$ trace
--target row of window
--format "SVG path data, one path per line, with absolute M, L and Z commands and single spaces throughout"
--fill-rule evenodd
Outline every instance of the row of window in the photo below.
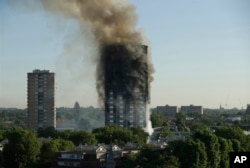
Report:
M 120 109 L 118 112 L 118 113 L 123 114 L 124 112 L 125 111 Z M 129 114 L 133 114 L 135 112 L 133 110 L 129 110 Z M 114 114 L 114 112 L 112 108 L 109 112 L 110 114 Z M 138 112 L 141 113 L 143 114 L 145 112 L 143 110 Z
M 110 119 L 109 122 L 112 123 L 115 121 L 112 119 Z M 125 121 L 123 120 L 119 120 L 120 123 L 123 123 Z
M 122 123 L 127 120 L 120 119 L 119 122 L 120 123 Z M 112 123 L 115 121 L 113 119 L 109 119 L 109 122 Z M 131 119 L 127 121 L 131 122 L 129 123 L 132 123 L 134 121 Z M 141 120 L 140 121 L 141 123 Z M 143 122 L 143 121 L 142 120 L 142 122 Z
M 109 118 L 114 118 L 116 116 L 112 115 L 109 115 Z M 125 116 L 121 115 L 120 114 L 119 118 L 123 118 Z M 130 118 L 132 118 L 131 116 Z
M 110 104 L 109 107 L 109 109 L 114 109 L 114 107 L 122 109 L 124 109 L 124 105 L 122 104 L 118 105 L 120 106 L 115 106 L 112 104 Z M 145 107 L 143 106 L 139 106 L 133 107 L 131 104 L 129 107 L 130 110 L 137 109 L 141 109 L 145 110 Z
M 35 86 L 40 87 L 46 87 L 47 85 L 47 81 L 35 81 Z
M 80 162 L 64 161 L 58 161 L 58 165 L 61 166 L 65 166 L 78 167 L 80 166 Z
M 142 118 L 146 115 L 140 114 L 140 115 L 136 115 L 137 117 Z M 127 117 L 132 118 L 135 116 L 132 114 L 128 115 L 125 116 L 129 116 Z M 112 118 L 116 115 L 113 114 L 109 114 L 109 117 Z M 122 114 L 118 115 L 120 118 L 123 118 L 124 116 L 125 115 Z
M 84 157 L 84 155 L 76 153 L 62 153 L 60 158 L 71 159 L 83 159 Z

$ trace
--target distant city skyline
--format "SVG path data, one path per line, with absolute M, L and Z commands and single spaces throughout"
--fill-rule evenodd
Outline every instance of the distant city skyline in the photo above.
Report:
M 197 0 L 177 1 L 167 0 L 151 1 L 129 0 L 136 7 L 135 11 L 138 17 L 137 28 L 141 30 L 147 38 L 153 64 L 155 69 L 154 78 L 151 89 L 151 107 L 162 106 L 167 104 L 175 106 L 190 105 L 200 105 L 206 108 L 217 108 L 221 106 L 225 108 L 246 108 L 250 101 L 250 0 L 220 0 L 203 1 Z M 92 106 L 99 107 L 95 83 L 95 59 L 96 49 L 91 40 L 90 30 L 85 27 L 81 27 L 74 19 L 66 19 L 58 15 L 53 15 L 45 11 L 34 2 L 28 5 L 20 1 L 13 1 L 1 0 L 0 5 L 0 107 L 10 107 L 27 108 L 27 73 L 37 69 L 45 69 L 55 73 L 56 89 L 56 107 L 73 107 L 77 100 L 82 107 Z

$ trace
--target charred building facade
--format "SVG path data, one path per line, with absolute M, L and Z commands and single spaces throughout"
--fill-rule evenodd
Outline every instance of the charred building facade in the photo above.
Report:
M 136 46 L 134 45 L 129 46 L 121 45 L 110 45 L 103 48 L 101 57 L 103 63 L 104 87 L 103 89 L 104 93 L 105 119 L 105 125 L 118 125 L 122 127 L 127 128 L 134 126 L 146 127 L 146 107 L 149 101 L 148 80 L 147 50 L 147 46 L 143 45 Z

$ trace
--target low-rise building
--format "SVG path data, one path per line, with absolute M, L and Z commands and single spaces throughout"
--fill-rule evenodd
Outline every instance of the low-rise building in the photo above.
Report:
M 52 162 L 51 168 L 66 168 L 64 167 L 71 168 L 119 168 L 121 167 L 122 159 L 127 153 L 137 153 L 139 150 L 137 146 L 132 144 L 126 144 L 123 149 L 116 145 L 80 145 L 74 150 L 57 152 L 55 157 Z
M 157 106 L 155 110 L 153 111 L 158 112 L 161 114 L 165 117 L 171 120 L 174 120 L 176 115 L 177 112 L 178 114 L 178 107 L 176 106 L 172 106 L 167 105 L 163 106 Z
M 197 106 L 191 105 L 189 106 L 181 106 L 181 107 L 180 111 L 184 112 L 188 114 L 197 113 L 203 115 L 203 107 L 201 106 Z

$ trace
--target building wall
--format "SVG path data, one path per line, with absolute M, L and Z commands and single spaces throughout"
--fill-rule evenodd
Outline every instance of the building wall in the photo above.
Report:
M 188 106 L 181 106 L 181 110 L 182 112 L 191 113 L 196 113 L 203 114 L 203 107 L 201 106 L 197 106 L 192 105 Z
M 34 129 L 50 127 L 55 127 L 56 125 L 55 101 L 55 74 L 51 73 L 47 70 L 35 70 L 31 73 L 28 73 L 28 95 L 27 93 L 28 99 L 27 105 L 28 107 L 28 117 L 27 124 L 29 128 Z
M 176 113 L 178 113 L 178 107 L 176 106 L 171 106 L 168 105 L 164 106 L 157 106 L 156 108 L 156 112 L 158 112 L 162 114 L 162 115 L 171 120 L 175 119 Z

